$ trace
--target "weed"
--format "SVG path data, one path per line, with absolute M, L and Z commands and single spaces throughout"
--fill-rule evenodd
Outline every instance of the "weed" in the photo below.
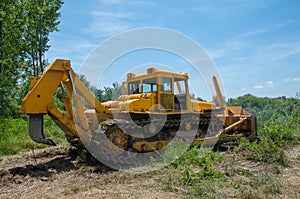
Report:
M 87 151 L 83 149 L 79 150 L 78 151 L 78 155 L 76 157 L 76 161 L 80 162 L 78 163 L 83 163 L 87 162 L 87 160 L 89 155 Z
M 76 194 L 77 193 L 81 190 L 80 189 L 78 186 L 75 186 L 71 188 L 71 191 Z
M 256 189 L 258 189 L 262 192 L 267 195 L 269 194 L 273 195 L 274 194 L 280 193 L 280 188 L 281 184 L 280 183 L 275 177 L 273 174 L 266 172 L 264 172 L 259 175 L 252 178 L 249 184 L 252 187 Z
M 240 140 L 239 145 L 240 146 L 235 149 L 237 151 L 243 150 L 249 152 L 247 153 L 246 154 L 246 158 L 249 160 L 257 161 L 269 163 L 276 163 L 283 166 L 288 166 L 288 160 L 286 156 L 283 151 L 283 149 L 278 146 L 273 142 L 265 137 L 263 138 L 262 138 L 260 142 L 254 142 L 250 143 L 249 141 L 244 139 Z
M 79 193 L 80 192 L 85 190 L 87 188 L 79 186 L 76 185 L 74 186 L 69 189 L 65 189 L 63 192 L 65 196 Z
M 242 180 L 242 179 L 234 183 L 233 186 L 237 191 L 238 194 L 235 196 L 238 198 L 273 198 L 279 194 L 281 193 L 281 184 L 274 174 L 267 172 L 263 172 L 256 175 L 252 175 L 247 178 Z
M 275 166 L 274 164 L 273 169 L 274 174 L 278 175 L 281 174 L 281 170 L 282 170 L 280 166 L 276 165 Z
M 254 175 L 248 170 L 242 167 L 238 167 L 240 168 L 234 169 L 234 172 L 240 175 L 243 175 L 249 177 Z
M 175 168 L 179 168 L 183 166 L 188 165 L 203 166 L 208 164 L 211 165 L 216 162 L 220 161 L 222 158 L 222 157 L 219 153 L 215 153 L 209 149 L 204 148 L 200 148 L 196 146 L 194 146 L 188 150 L 181 156 L 177 159 L 170 165 L 173 166 Z
M 193 147 L 188 150 L 180 157 L 175 161 L 167 167 L 166 171 L 167 177 L 160 181 L 168 188 L 173 191 L 179 186 L 183 186 L 187 188 L 190 195 L 197 197 L 203 197 L 207 198 L 213 195 L 216 185 L 212 182 L 217 181 L 224 176 L 223 172 L 214 166 L 222 160 L 222 157 L 219 153 L 210 151 L 209 149 L 202 149 L 198 147 Z M 208 184 L 205 182 L 207 181 L 211 182 Z M 167 154 L 170 155 L 170 153 Z
M 222 184 L 220 181 L 212 180 L 207 180 L 203 181 L 196 186 L 192 187 L 188 190 L 188 193 L 192 196 L 196 198 L 223 198 L 223 196 L 220 192 L 219 190 L 222 188 Z

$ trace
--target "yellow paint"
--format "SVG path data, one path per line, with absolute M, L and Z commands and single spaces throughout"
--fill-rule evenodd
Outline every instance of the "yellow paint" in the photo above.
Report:
M 159 114 L 163 112 L 170 114 L 192 113 L 203 114 L 209 111 L 217 109 L 214 103 L 193 100 L 189 92 L 188 83 L 188 77 L 187 73 L 179 73 L 149 68 L 145 74 L 136 75 L 138 74 L 128 73 L 126 81 L 122 83 L 122 94 L 117 100 L 100 103 L 96 98 L 81 81 L 71 67 L 70 61 L 58 59 L 47 67 L 41 77 L 32 77 L 30 80 L 30 90 L 24 98 L 22 102 L 22 109 L 21 113 L 28 114 L 50 114 L 59 124 L 62 129 L 70 139 L 78 139 L 80 133 L 80 138 L 87 140 L 91 137 L 91 132 L 95 127 L 95 120 L 101 122 L 109 119 L 113 119 L 113 113 L 132 112 L 146 114 L 152 113 Z M 234 106 L 232 107 L 225 107 L 224 114 L 219 115 L 220 120 L 224 122 L 225 127 L 235 124 L 238 124 L 231 129 L 237 128 L 246 131 L 251 129 L 255 129 L 255 117 L 240 107 Z M 157 141 L 149 143 L 143 141 L 134 143 L 133 146 L 137 151 L 149 151 L 158 149 L 167 145 L 169 141 Z M 56 91 L 59 86 L 66 90 L 64 94 L 64 103 L 66 111 L 57 109 L 54 105 L 52 100 Z M 139 88 L 140 93 L 130 94 L 128 86 L 130 82 L 138 82 Z M 87 111 L 87 108 L 82 105 L 81 98 L 84 98 L 86 102 L 92 106 L 94 111 Z M 221 96 L 220 89 L 216 87 L 219 103 L 222 105 L 220 97 Z M 188 130 L 192 127 L 188 122 L 185 128 Z M 241 122 L 237 123 L 241 117 L 247 118 Z M 182 110 L 177 108 L 180 100 Z M 238 139 L 233 136 L 229 139 Z M 177 93 L 174 92 L 176 86 Z M 214 80 L 215 85 L 218 83 Z M 73 108 L 71 101 L 73 101 Z

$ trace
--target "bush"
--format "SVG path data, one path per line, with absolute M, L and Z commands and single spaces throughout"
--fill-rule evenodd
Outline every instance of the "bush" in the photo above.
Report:
M 219 153 L 215 153 L 208 149 L 202 149 L 198 147 L 193 147 L 187 151 L 180 157 L 178 159 L 168 166 L 167 173 L 168 171 L 168 177 L 165 183 L 171 187 L 175 184 L 179 185 L 188 186 L 193 186 L 197 185 L 203 181 L 201 180 L 208 179 L 217 179 L 223 177 L 223 172 L 213 166 L 217 163 L 221 161 L 222 157 Z M 177 172 L 180 171 L 180 173 Z
M 266 121 L 262 124 L 259 130 L 259 136 L 265 139 L 268 139 L 278 146 L 283 147 L 295 144 L 296 143 L 300 140 L 300 134 L 298 130 L 297 132 L 297 126 L 299 125 L 297 121 L 297 118 L 291 117 L 282 117 L 267 121 Z
M 283 97 L 277 98 L 260 98 L 250 95 L 246 95 L 235 99 L 229 99 L 229 105 L 241 105 L 252 114 L 256 115 L 258 124 L 258 136 L 260 141 L 251 143 L 243 139 L 239 143 L 239 147 L 235 150 L 244 150 L 250 152 L 246 154 L 246 158 L 250 160 L 259 161 L 270 163 L 277 163 L 284 166 L 288 165 L 287 159 L 283 151 L 287 147 L 297 144 L 300 140 L 300 133 L 299 129 L 300 123 L 300 100 L 295 98 L 287 98 Z
M 279 164 L 283 166 L 287 166 L 288 164 L 288 160 L 286 156 L 283 151 L 283 149 L 279 147 L 271 140 L 264 138 L 260 140 L 262 141 L 250 143 L 249 141 L 244 139 L 240 140 L 239 145 L 235 150 L 237 151 L 241 151 L 242 150 L 247 151 L 246 156 L 245 154 L 246 159 L 256 161 L 270 163 L 274 163 Z

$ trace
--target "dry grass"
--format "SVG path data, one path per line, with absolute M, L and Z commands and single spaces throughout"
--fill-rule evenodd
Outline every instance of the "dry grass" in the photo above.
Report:
M 180 184 L 178 178 L 181 174 L 179 170 L 164 169 L 156 172 L 141 174 L 131 174 L 118 171 L 114 171 L 100 164 L 97 165 L 80 163 L 68 148 L 64 147 L 58 147 L 35 150 L 36 160 L 32 157 L 32 152 L 24 153 L 14 156 L 4 157 L 0 159 L 0 198 L 114 198 L 207 198 L 300 198 L 300 162 L 299 158 L 300 150 L 300 144 L 292 149 L 286 150 L 285 152 L 289 160 L 289 166 L 285 167 L 278 165 L 248 161 L 240 157 L 243 155 L 232 152 L 225 152 L 219 153 L 223 158 L 219 164 L 215 165 L 215 169 L 220 169 L 224 175 L 218 179 L 211 178 L 203 179 L 198 182 L 197 186 Z

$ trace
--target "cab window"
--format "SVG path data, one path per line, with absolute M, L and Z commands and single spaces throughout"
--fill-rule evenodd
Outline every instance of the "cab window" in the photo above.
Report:
M 142 82 L 142 91 L 143 93 L 152 92 L 156 92 L 157 90 L 156 82 L 156 78 L 151 78 L 147 79 L 144 79 Z
M 161 81 L 162 79 L 161 84 L 161 91 L 164 92 L 172 92 L 172 79 L 170 78 L 162 78 Z
M 134 82 L 129 82 L 128 87 L 128 94 L 136 94 L 140 93 L 140 81 L 136 81 Z
M 174 78 L 174 93 L 175 95 L 182 94 L 186 94 L 186 84 L 185 79 L 178 78 Z

